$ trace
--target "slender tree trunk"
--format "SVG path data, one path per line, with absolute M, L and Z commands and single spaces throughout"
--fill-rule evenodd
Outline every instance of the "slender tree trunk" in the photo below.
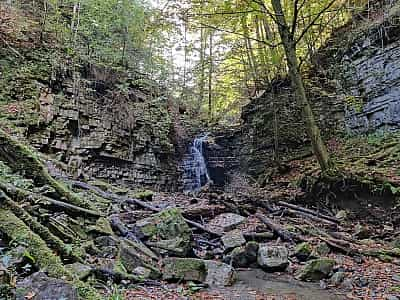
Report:
M 205 37 L 206 39 L 205 32 L 205 28 L 203 27 L 201 28 L 200 37 L 200 69 L 199 98 L 197 113 L 198 111 L 199 113 L 204 100 L 205 82 L 205 54 L 206 44 Z
M 209 37 L 209 67 L 208 86 L 208 119 L 210 123 L 212 120 L 213 111 L 212 110 L 212 84 L 213 64 L 213 33 L 211 30 Z
M 244 16 L 241 21 L 242 29 L 245 36 L 244 39 L 246 47 L 248 59 L 249 61 L 249 66 L 253 76 L 255 86 L 257 91 L 258 81 L 258 75 L 259 73 L 257 69 L 257 63 L 253 50 L 251 42 L 249 38 L 250 33 L 249 32 L 248 27 L 246 23 L 246 19 Z
M 325 145 L 321 137 L 320 131 L 317 125 L 309 102 L 305 90 L 303 80 L 300 73 L 296 52 L 296 47 L 293 36 L 291 34 L 285 18 L 281 3 L 281 0 L 271 0 L 275 15 L 276 20 L 286 56 L 289 69 L 289 73 L 292 84 L 296 94 L 297 100 L 302 110 L 307 132 L 312 144 L 313 151 L 323 172 L 327 170 L 331 167 L 331 162 Z

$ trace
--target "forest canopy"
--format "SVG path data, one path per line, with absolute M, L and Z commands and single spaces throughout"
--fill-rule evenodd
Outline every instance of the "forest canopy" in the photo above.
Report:
M 213 122 L 236 122 L 242 106 L 259 91 L 267 88 L 274 79 L 287 77 L 288 68 L 271 1 L 263 0 L 217 1 L 193 0 L 178 1 L 118 0 L 102 0 L 70 1 L 49 0 L 40 2 L 20 1 L 19 6 L 36 11 L 41 17 L 42 39 L 49 35 L 58 40 L 63 47 L 74 57 L 119 69 L 129 70 L 146 74 L 167 88 L 172 98 L 185 107 L 189 114 L 200 116 Z M 348 22 L 351 16 L 361 11 L 367 1 L 323 0 L 281 0 L 287 23 L 293 36 L 301 70 L 306 72 L 318 50 L 336 29 Z

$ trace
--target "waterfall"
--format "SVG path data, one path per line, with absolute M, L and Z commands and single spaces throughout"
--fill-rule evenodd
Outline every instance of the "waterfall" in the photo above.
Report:
M 207 138 L 207 134 L 195 138 L 191 145 L 190 145 L 188 153 L 185 158 L 183 162 L 183 167 L 184 173 L 183 177 L 184 181 L 184 191 L 197 191 L 203 186 L 207 184 L 210 180 L 205 159 L 203 153 L 203 146 L 204 142 Z

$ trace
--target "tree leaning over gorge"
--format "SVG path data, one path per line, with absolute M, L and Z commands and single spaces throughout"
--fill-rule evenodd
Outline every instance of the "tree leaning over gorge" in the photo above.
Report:
M 297 13 L 294 14 L 292 28 L 287 24 L 280 0 L 271 0 L 275 15 L 274 20 L 278 26 L 279 32 L 286 56 L 289 72 L 290 79 L 295 92 L 298 104 L 301 108 L 308 135 L 311 141 L 313 151 L 323 172 L 330 169 L 332 165 L 326 146 L 322 139 L 320 131 L 314 117 L 312 109 L 306 94 L 302 77 L 300 71 L 296 51 L 296 43 L 299 41 L 295 39 L 295 35 L 297 19 Z M 331 1 L 317 16 L 314 20 L 316 21 L 323 12 L 333 5 L 335 1 Z M 304 31 L 300 34 L 299 39 L 301 39 L 304 34 L 312 25 L 311 22 L 310 25 L 305 27 Z M 298 11 L 299 0 L 294 1 L 294 12 Z

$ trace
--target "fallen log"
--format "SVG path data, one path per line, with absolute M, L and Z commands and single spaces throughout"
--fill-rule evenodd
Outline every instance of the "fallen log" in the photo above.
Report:
M 271 219 L 264 215 L 260 213 L 256 213 L 255 216 L 262 222 L 270 228 L 274 233 L 285 241 L 292 242 L 292 244 L 295 240 L 298 241 L 304 241 L 304 238 L 301 237 L 289 232 L 278 225 L 271 220 Z
M 331 222 L 339 224 L 340 222 L 340 220 L 334 217 L 319 213 L 319 212 L 306 208 L 302 207 L 292 204 L 283 201 L 279 201 L 278 204 L 285 207 L 289 208 L 293 210 L 298 211 L 311 215 L 318 217 L 318 218 L 327 220 Z

